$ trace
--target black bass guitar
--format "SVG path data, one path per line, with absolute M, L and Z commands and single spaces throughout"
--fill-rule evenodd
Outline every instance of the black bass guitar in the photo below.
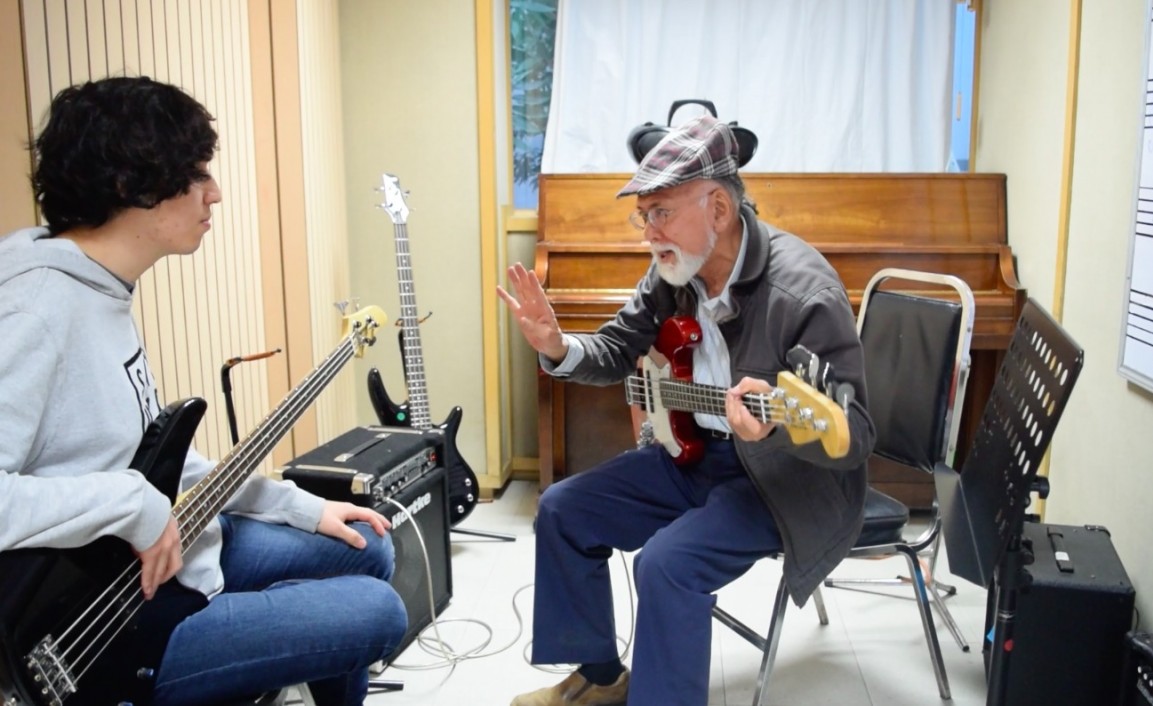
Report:
M 0 703 L 4 706 L 107 706 L 126 702 L 140 706 L 151 703 L 154 678 L 172 631 L 183 619 L 207 605 L 206 596 L 181 586 L 174 578 L 161 586 L 152 600 L 145 601 L 140 587 L 140 565 L 127 542 L 107 536 L 77 549 L 18 549 L 0 553 Z M 178 497 L 180 479 L 186 456 L 207 405 L 203 399 L 193 398 L 170 404 L 148 427 L 131 464 L 171 500 L 185 552 L 349 359 L 375 341 L 375 328 L 386 319 L 378 307 L 368 307 L 344 318 L 345 336 L 337 348 L 205 477 Z
M 478 481 L 475 473 L 458 451 L 456 439 L 463 413 L 459 405 L 453 408 L 444 422 L 434 426 L 431 417 L 423 359 L 407 229 L 408 210 L 398 177 L 384 173 L 380 190 L 384 195 L 382 206 L 393 220 L 401 309 L 401 337 L 405 377 L 408 394 L 408 402 L 397 404 L 388 395 L 378 370 L 374 368 L 368 373 L 368 393 L 376 414 L 381 424 L 387 426 L 405 426 L 424 431 L 438 429 L 444 434 L 443 461 L 448 476 L 449 524 L 455 526 L 470 514 L 478 502 Z

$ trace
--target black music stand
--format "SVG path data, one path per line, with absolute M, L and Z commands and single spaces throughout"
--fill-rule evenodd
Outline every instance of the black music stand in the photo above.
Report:
M 1018 591 L 1029 579 L 1024 567 L 1033 561 L 1031 553 L 1022 547 L 1021 536 L 1031 492 L 1047 495 L 1047 482 L 1036 475 L 1083 364 L 1084 352 L 1033 299 L 1027 300 L 960 474 L 941 463 L 934 470 L 950 569 L 954 574 L 995 592 L 996 617 L 988 668 L 988 706 L 1005 705 Z

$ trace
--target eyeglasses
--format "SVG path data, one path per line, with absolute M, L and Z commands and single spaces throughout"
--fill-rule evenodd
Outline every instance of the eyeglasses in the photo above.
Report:
M 671 209 L 660 207 L 656 207 L 645 211 L 638 208 L 629 214 L 629 222 L 635 229 L 643 231 L 649 225 L 659 229 L 663 227 L 669 219 L 678 209 Z M 714 188 L 698 197 L 698 204 L 702 207 L 706 206 L 708 197 L 718 189 Z
M 644 211 L 639 209 L 632 211 L 629 215 L 629 222 L 635 229 L 643 231 L 647 225 L 651 225 L 656 228 L 661 228 L 676 210 L 658 207 Z

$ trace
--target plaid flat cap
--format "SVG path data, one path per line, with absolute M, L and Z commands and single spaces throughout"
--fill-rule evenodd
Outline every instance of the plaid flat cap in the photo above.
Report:
M 699 179 L 713 179 L 737 174 L 739 153 L 737 142 L 729 126 L 709 115 L 703 115 L 669 132 L 644 158 L 639 165 L 636 174 L 618 194 L 617 198 L 634 194 L 641 195 L 668 188 Z

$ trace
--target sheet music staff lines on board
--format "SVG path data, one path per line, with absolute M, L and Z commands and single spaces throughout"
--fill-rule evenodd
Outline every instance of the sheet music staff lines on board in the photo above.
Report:
M 1122 377 L 1153 392 L 1153 2 L 1146 0 L 1145 77 L 1144 87 L 1145 99 L 1141 111 L 1138 147 L 1138 164 L 1126 289 L 1126 297 L 1123 303 L 1124 321 L 1121 330 L 1118 371 Z

